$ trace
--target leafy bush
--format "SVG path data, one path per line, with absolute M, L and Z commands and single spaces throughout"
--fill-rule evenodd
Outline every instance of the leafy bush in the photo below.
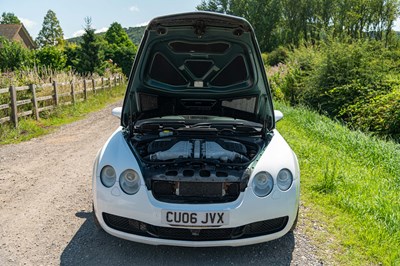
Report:
M 77 67 L 79 63 L 78 53 L 79 51 L 79 47 L 77 44 L 73 43 L 66 43 L 66 44 L 63 51 L 67 59 L 66 62 L 66 67 L 69 69 L 77 69 Z
M 44 47 L 38 50 L 36 54 L 36 58 L 38 59 L 38 63 L 39 65 L 48 67 L 55 70 L 61 70 L 65 68 L 67 60 L 67 58 L 63 51 L 60 47 L 54 46 L 44 46 Z
M 18 69 L 25 69 L 31 67 L 33 64 L 33 57 L 31 51 L 23 47 L 20 43 L 16 42 L 10 41 L 0 36 L 0 71 L 7 71 L 11 70 L 12 71 Z
M 383 135 L 388 135 L 398 142 L 400 142 L 400 87 L 398 84 L 395 89 L 387 94 L 381 94 L 372 98 L 357 102 L 342 111 L 352 115 L 348 118 L 348 123 L 352 126 L 367 131 L 377 132 Z
M 281 46 L 280 46 L 268 54 L 267 60 L 266 60 L 268 65 L 273 66 L 275 66 L 279 64 L 280 63 L 285 63 L 286 60 L 288 56 L 288 50 L 285 48 Z M 264 61 L 264 58 L 263 59 Z
M 279 87 L 285 96 L 285 99 L 289 101 L 292 104 L 298 104 L 302 102 L 302 97 L 304 99 L 305 91 L 309 86 L 309 77 L 312 70 L 313 70 L 320 60 L 320 56 L 319 52 L 316 48 L 312 49 L 304 47 L 299 48 L 289 53 L 286 66 L 287 69 L 285 74 L 276 85 Z
M 284 93 L 284 98 L 294 104 L 304 104 L 330 116 L 340 119 L 355 128 L 373 132 L 399 139 L 399 110 L 400 65 L 399 61 L 400 55 L 399 50 L 389 50 L 377 42 L 358 42 L 346 43 L 334 41 L 316 46 L 304 46 L 289 53 L 287 64 L 287 74 L 282 78 L 276 81 L 276 85 Z
M 285 65 L 279 64 L 278 66 L 272 67 L 268 67 L 267 69 L 267 73 L 272 94 L 275 100 L 283 101 L 285 100 L 285 96 L 280 87 L 281 86 L 277 85 L 282 83 L 282 79 L 284 79 L 287 71 L 287 69 Z
M 268 65 L 268 54 L 266 53 L 262 53 L 261 55 L 264 66 Z
M 115 44 L 107 44 L 105 47 L 105 58 L 110 59 L 112 63 L 116 64 L 117 66 L 121 68 L 123 73 L 128 77 L 135 57 L 136 55 L 136 46 L 132 45 L 128 46 L 119 46 Z

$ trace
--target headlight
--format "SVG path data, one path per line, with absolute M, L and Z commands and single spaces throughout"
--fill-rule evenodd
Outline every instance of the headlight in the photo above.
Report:
M 100 174 L 100 178 L 102 183 L 105 187 L 111 187 L 115 184 L 116 180 L 116 174 L 114 168 L 110 166 L 107 166 L 103 167 Z
M 140 178 L 137 172 L 133 170 L 129 169 L 123 172 L 120 176 L 119 182 L 122 190 L 126 193 L 130 195 L 137 193 L 140 187 Z
M 283 169 L 278 173 L 277 180 L 277 184 L 279 188 L 283 191 L 285 191 L 289 189 L 293 181 L 293 176 L 291 172 L 287 169 Z
M 256 195 L 260 197 L 264 197 L 271 193 L 274 184 L 272 176 L 269 173 L 265 172 L 261 172 L 257 174 L 256 174 L 252 182 L 252 187 L 255 194 Z

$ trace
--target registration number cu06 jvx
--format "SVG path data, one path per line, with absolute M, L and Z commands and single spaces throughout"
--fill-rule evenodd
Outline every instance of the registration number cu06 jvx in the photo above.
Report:
M 223 211 L 219 212 L 194 212 L 178 211 L 162 210 L 162 223 L 166 224 L 175 225 L 198 226 L 219 226 L 228 224 L 229 220 L 228 212 Z

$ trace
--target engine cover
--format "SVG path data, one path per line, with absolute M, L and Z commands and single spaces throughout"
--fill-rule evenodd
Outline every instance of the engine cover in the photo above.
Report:
M 183 158 L 206 159 L 212 159 L 219 160 L 222 162 L 235 162 L 233 161 L 246 162 L 250 160 L 244 155 L 247 151 L 245 145 L 241 144 L 241 143 L 229 140 L 219 140 L 218 142 L 199 139 L 195 139 L 186 141 L 179 141 L 174 144 L 171 139 L 167 139 L 165 140 L 157 140 L 150 143 L 149 150 L 154 151 L 154 147 L 160 147 L 160 150 L 148 155 L 151 161 L 165 161 L 175 159 Z M 228 150 L 221 146 L 229 147 L 234 150 Z M 168 149 L 164 150 L 162 149 L 168 147 Z M 171 148 L 171 141 L 173 146 Z

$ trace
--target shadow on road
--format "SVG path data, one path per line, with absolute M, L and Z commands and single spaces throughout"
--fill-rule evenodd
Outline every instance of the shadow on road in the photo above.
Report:
M 256 245 L 242 247 L 198 248 L 188 248 L 164 246 L 153 246 L 136 243 L 117 238 L 97 229 L 94 224 L 91 212 L 79 212 L 75 215 L 86 220 L 72 239 L 61 255 L 61 265 L 167 265 L 246 265 L 250 264 L 257 265 L 290 265 L 295 243 L 293 234 L 289 233 L 280 239 L 265 243 Z

